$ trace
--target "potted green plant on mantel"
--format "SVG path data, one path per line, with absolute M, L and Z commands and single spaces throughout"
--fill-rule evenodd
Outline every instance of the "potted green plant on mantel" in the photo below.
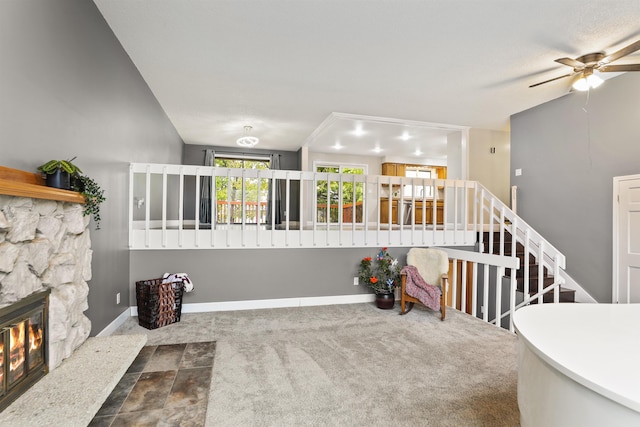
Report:
M 379 309 L 392 309 L 395 301 L 394 290 L 400 283 L 400 275 L 401 267 L 397 259 L 391 257 L 386 247 L 383 247 L 374 258 L 368 257 L 363 258 L 360 263 L 359 279 L 373 290 L 376 295 L 376 303 Z
M 69 160 L 51 160 L 37 168 L 37 170 L 45 174 L 45 177 L 47 186 L 57 188 L 68 190 L 72 190 L 71 181 L 72 176 L 83 172 L 76 165 L 72 163 L 76 157 Z
M 100 204 L 106 200 L 104 196 L 104 191 L 95 180 L 84 174 L 81 169 L 72 163 L 76 156 L 69 160 L 52 160 L 38 167 L 39 171 L 45 174 L 46 182 L 47 186 L 69 190 L 77 191 L 85 197 L 85 202 L 83 212 L 83 216 L 91 215 L 96 223 L 96 229 L 100 229 Z

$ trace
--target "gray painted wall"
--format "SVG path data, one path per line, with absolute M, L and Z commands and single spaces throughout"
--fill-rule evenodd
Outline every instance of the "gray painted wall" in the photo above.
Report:
M 612 281 L 612 177 L 640 173 L 640 73 L 628 73 L 606 81 L 601 87 L 588 93 L 576 92 L 515 115 L 511 119 L 511 183 L 518 186 L 518 213 L 567 256 L 567 272 L 599 302 L 611 302 Z M 512 172 L 517 168 L 522 168 L 523 176 L 515 177 Z
M 160 277 L 165 272 L 186 272 L 194 283 L 195 288 L 194 292 L 185 294 L 184 303 L 196 303 L 324 296 L 349 295 L 371 292 L 365 285 L 353 286 L 353 277 L 358 275 L 359 264 L 362 258 L 376 255 L 377 248 L 326 248 L 322 249 L 254 249 L 177 250 L 131 251 L 130 275 L 132 282 Z M 405 265 L 407 248 L 390 248 L 389 253 Z M 131 289 L 132 304 L 135 304 L 135 288 Z
M 128 163 L 136 162 L 181 163 L 182 142 L 148 87 L 112 32 L 93 2 L 81 0 L 3 0 L 0 4 L 0 156 L 1 165 L 35 172 L 36 167 L 48 160 L 78 156 L 76 163 L 106 190 L 107 201 L 103 204 L 101 231 L 91 230 L 93 253 L 93 277 L 90 283 L 88 316 L 92 321 L 92 334 L 99 332 L 125 310 L 130 287 L 127 221 Z M 116 305 L 116 292 L 122 294 L 122 304 Z

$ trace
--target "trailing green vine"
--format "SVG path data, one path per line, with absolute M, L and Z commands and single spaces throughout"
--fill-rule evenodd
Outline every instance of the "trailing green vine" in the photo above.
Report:
M 91 215 L 96 225 L 96 229 L 100 230 L 100 223 L 101 219 L 100 214 L 100 204 L 106 200 L 104 196 L 104 191 L 95 180 L 85 175 L 77 174 L 74 175 L 73 184 L 74 190 L 80 192 L 85 198 L 83 214 L 85 216 Z

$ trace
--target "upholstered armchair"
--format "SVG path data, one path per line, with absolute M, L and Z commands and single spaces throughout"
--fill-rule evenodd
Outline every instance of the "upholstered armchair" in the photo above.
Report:
M 441 320 L 445 320 L 447 295 L 449 262 L 447 253 L 439 249 L 431 248 L 411 248 L 407 255 L 407 265 L 415 267 L 421 278 L 425 282 L 429 285 L 437 286 L 441 292 L 439 304 L 441 313 Z M 433 289 L 422 289 L 417 282 L 421 282 L 420 278 L 412 277 L 412 268 L 403 269 L 401 276 L 401 314 L 407 314 L 413 307 L 414 303 L 420 303 L 437 311 L 437 301 L 434 301 L 436 293 L 427 291 L 433 291 Z M 407 291 L 412 292 L 411 296 Z

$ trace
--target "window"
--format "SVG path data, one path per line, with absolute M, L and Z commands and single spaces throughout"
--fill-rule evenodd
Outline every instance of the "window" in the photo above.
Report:
M 418 167 L 408 166 L 405 171 L 405 176 L 409 178 L 417 178 L 430 179 L 437 176 L 431 168 L 423 167 Z M 432 191 L 433 187 L 427 183 L 426 187 L 422 185 L 417 185 L 415 188 L 415 199 L 421 199 L 424 197 L 428 198 L 432 198 Z M 404 185 L 403 196 L 409 198 L 413 197 L 413 192 L 414 190 L 413 185 Z
M 335 181 L 319 180 L 317 183 L 316 193 L 317 197 L 317 221 L 323 223 L 335 223 L 339 222 L 341 214 L 342 222 L 351 223 L 355 220 L 358 224 L 363 222 L 363 212 L 362 207 L 363 201 L 364 183 L 360 182 L 343 182 Z M 325 173 L 355 174 L 360 175 L 366 174 L 367 169 L 366 165 L 348 164 L 314 163 L 314 168 L 316 172 Z
M 239 177 L 231 177 L 217 176 L 215 189 L 217 206 L 216 213 L 216 222 L 221 223 L 242 223 L 244 209 L 244 222 L 251 224 L 265 223 L 267 210 L 268 199 L 269 179 L 264 179 L 248 178 L 243 179 Z M 268 158 L 229 157 L 216 157 L 214 165 L 217 167 L 255 169 L 268 170 L 271 166 Z M 244 206 L 242 202 L 243 186 L 245 195 Z

